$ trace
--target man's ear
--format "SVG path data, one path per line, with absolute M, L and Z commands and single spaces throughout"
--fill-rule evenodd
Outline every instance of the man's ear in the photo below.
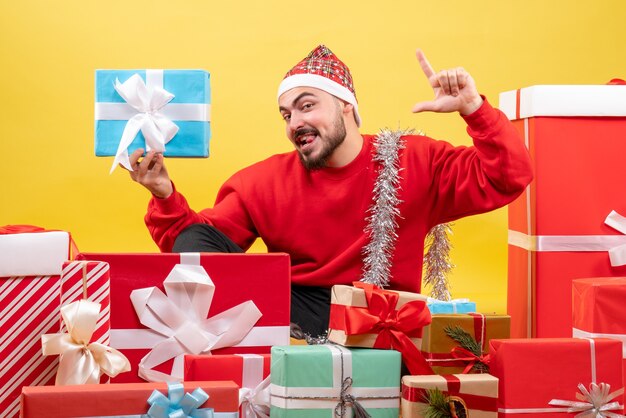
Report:
M 344 101 L 344 105 L 342 111 L 345 114 L 353 113 L 354 107 L 353 105 L 349 103 Z

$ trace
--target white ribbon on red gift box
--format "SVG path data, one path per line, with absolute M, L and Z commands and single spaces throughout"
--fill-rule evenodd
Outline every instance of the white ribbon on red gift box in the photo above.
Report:
M 199 103 L 169 103 L 175 96 L 163 88 L 163 70 L 146 70 L 146 83 L 139 74 L 135 74 L 121 84 L 117 79 L 114 88 L 127 103 L 95 102 L 95 120 L 127 120 L 110 173 L 120 164 L 130 171 L 132 171 L 127 150 L 140 129 L 146 141 L 146 151 L 153 150 L 157 152 L 165 152 L 165 146 L 177 133 L 179 128 L 171 120 L 188 121 L 210 121 L 210 105 Z
M 606 338 L 618 340 L 622 342 L 623 346 L 623 358 L 626 359 L 626 334 L 597 333 L 593 333 L 585 331 L 575 328 L 573 328 L 573 334 L 572 332 L 574 338 Z
M 625 235 L 535 235 L 533 236 L 509 229 L 508 242 L 510 244 L 530 251 L 549 252 L 608 252 L 612 267 L 621 266 L 626 264 L 626 218 L 612 210 L 605 220 L 605 224 L 617 230 Z
M 263 356 L 252 354 L 239 354 L 243 359 L 243 364 L 242 387 L 239 391 L 239 404 L 241 408 L 242 418 L 269 418 L 270 412 L 270 377 L 263 379 L 263 372 L 264 360 Z
M 594 418 L 610 417 L 615 418 L 624 418 L 624 415 L 610 412 L 612 410 L 619 410 L 624 407 L 617 402 L 608 402 L 624 393 L 624 387 L 610 394 L 610 385 L 604 383 L 596 384 L 597 374 L 596 355 L 595 340 L 587 338 L 581 338 L 589 341 L 590 347 L 591 380 L 589 390 L 582 384 L 577 385 L 580 392 L 575 393 L 575 397 L 581 402 L 575 401 L 552 399 L 548 404 L 562 407 L 559 408 L 498 408 L 498 413 L 516 414 L 568 413 L 578 412 L 577 417 L 583 418 L 587 417 Z
M 256 306 L 252 301 L 247 301 L 207 319 L 208 314 L 215 291 L 215 286 L 207 273 L 201 265 L 176 264 L 163 283 L 166 294 L 156 287 L 145 288 L 132 291 L 130 297 L 141 323 L 157 333 L 159 337 L 149 353 L 139 362 L 139 376 L 149 381 L 179 381 L 183 379 L 183 364 L 184 354 L 198 354 L 207 353 L 215 349 L 236 345 L 249 333 L 262 315 Z M 175 359 L 171 375 L 152 370 L 157 366 L 171 359 Z M 130 335 L 122 336 L 133 340 L 132 330 Z
M 626 218 L 612 210 L 605 220 L 605 224 L 615 229 L 625 235 L 529 235 L 518 231 L 508 230 L 508 244 L 522 248 L 528 251 L 547 252 L 608 252 L 611 265 L 614 267 L 626 265 Z M 529 290 L 527 302 L 528 308 L 527 318 L 528 336 L 531 336 L 532 322 L 532 294 Z M 527 193 L 527 204 L 529 227 L 530 232 L 530 193 Z M 533 289 L 531 272 L 529 269 L 528 278 L 528 289 Z

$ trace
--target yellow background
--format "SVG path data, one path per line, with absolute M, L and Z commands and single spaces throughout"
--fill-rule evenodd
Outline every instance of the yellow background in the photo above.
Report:
M 103 68 L 200 68 L 210 70 L 213 94 L 211 158 L 192 160 L 167 160 L 170 175 L 195 209 L 211 206 L 219 186 L 236 170 L 272 154 L 291 150 L 276 105 L 276 89 L 284 73 L 319 43 L 325 43 L 352 69 L 365 133 L 372 133 L 383 127 L 423 129 L 428 135 L 458 144 L 470 144 L 462 120 L 456 115 L 411 114 L 414 102 L 431 99 L 431 91 L 415 60 L 414 49 L 421 46 L 436 69 L 462 65 L 474 76 L 481 92 L 497 105 L 499 92 L 537 84 L 602 84 L 615 77 L 626 77 L 626 4 L 622 0 L 587 2 L 533 0 L 519 1 L 425 1 L 419 0 L 385 1 L 214 1 L 112 0 L 96 2 L 76 1 L 0 0 L 0 173 L 3 188 L 0 209 L 0 224 L 30 224 L 71 231 L 82 252 L 157 252 L 142 221 L 149 194 L 120 170 L 108 175 L 112 158 L 95 158 L 93 150 L 94 69 Z M 506 208 L 459 221 L 454 226 L 452 260 L 457 266 L 451 276 L 454 297 L 472 297 L 481 311 L 506 311 Z M 264 251 L 263 245 L 255 245 L 255 251 Z

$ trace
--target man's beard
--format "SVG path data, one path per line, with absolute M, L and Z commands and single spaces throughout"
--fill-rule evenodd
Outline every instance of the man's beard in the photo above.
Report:
M 320 136 L 318 131 L 313 129 L 302 129 L 296 132 L 296 136 L 297 136 L 305 132 L 315 133 L 319 138 L 318 140 L 322 142 L 322 147 L 317 157 L 304 156 L 299 150 L 298 154 L 302 163 L 307 170 L 318 170 L 327 167 L 327 162 L 336 149 L 344 142 L 346 135 L 346 131 L 345 124 L 340 114 L 338 114 L 332 125 L 332 130 L 327 136 L 323 137 Z

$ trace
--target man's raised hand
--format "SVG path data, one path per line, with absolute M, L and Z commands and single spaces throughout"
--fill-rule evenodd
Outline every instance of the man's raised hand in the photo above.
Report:
M 173 192 L 173 187 L 165 166 L 162 153 L 157 153 L 153 151 L 148 152 L 140 163 L 139 158 L 143 155 L 144 149 L 136 149 L 129 157 L 130 163 L 134 170 L 129 172 L 131 178 L 145 187 L 155 196 L 159 198 L 168 198 Z
M 461 67 L 435 72 L 423 52 L 418 48 L 416 55 L 421 67 L 431 86 L 435 95 L 433 100 L 416 103 L 413 108 L 414 113 L 428 111 L 445 113 L 458 111 L 463 115 L 468 115 L 472 113 L 481 106 L 483 101 L 470 74 Z

